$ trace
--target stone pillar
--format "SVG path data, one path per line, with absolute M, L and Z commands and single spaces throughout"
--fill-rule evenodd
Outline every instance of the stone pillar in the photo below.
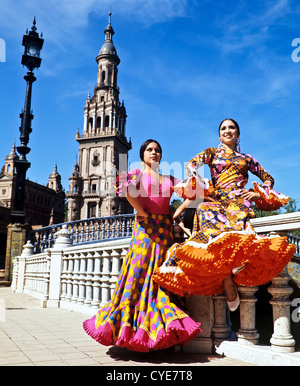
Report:
M 93 112 L 93 123 L 92 130 L 92 134 L 95 135 L 96 129 L 96 112 Z
M 16 292 L 18 293 L 22 293 L 24 289 L 25 279 L 25 277 L 26 257 L 33 255 L 33 250 L 34 248 L 30 241 L 27 241 L 26 245 L 24 245 L 23 251 L 21 256 L 18 257 L 18 274 L 16 286 Z
M 295 341 L 291 333 L 290 310 L 290 306 L 291 302 L 289 297 L 293 292 L 293 290 L 288 284 L 290 278 L 287 272 L 287 267 L 285 267 L 283 271 L 276 277 L 272 281 L 272 285 L 268 288 L 268 292 L 274 297 L 269 301 L 273 308 L 273 315 L 274 331 L 270 341 L 273 352 L 274 351 L 286 353 L 293 352 L 295 351 Z
M 251 287 L 239 286 L 238 289 L 240 296 L 240 328 L 237 333 L 238 342 L 245 344 L 258 344 L 259 337 L 259 333 L 257 331 L 255 327 L 255 319 L 256 315 L 255 304 L 257 300 L 254 294 L 258 289 L 258 287 Z
M 214 340 L 214 344 L 218 346 L 223 340 L 229 339 L 231 330 L 228 323 L 228 319 L 227 315 L 228 313 L 226 297 L 223 293 L 218 295 L 212 296 L 214 307 L 214 324 L 212 328 L 212 333 Z
M 88 128 L 88 114 L 86 111 L 84 114 L 84 124 L 83 131 L 83 135 L 87 134 Z
M 72 245 L 71 232 L 67 229 L 67 225 L 63 224 L 62 228 L 57 234 L 57 238 L 53 247 L 51 250 L 51 259 L 49 283 L 49 297 L 47 301 L 47 307 L 59 307 L 60 302 L 61 284 L 62 263 L 63 249 L 68 247 Z
M 24 244 L 22 255 L 20 256 L 24 256 L 24 257 L 33 255 L 34 247 L 29 239 L 25 245 Z
M 5 266 L 4 281 L 10 282 L 12 279 L 12 275 L 13 263 L 16 256 L 21 256 L 23 249 L 24 244 L 25 246 L 26 240 L 26 234 L 30 227 L 28 224 L 9 224 L 7 227 L 7 242 L 6 253 Z
M 203 331 L 198 335 L 191 341 L 186 344 L 183 348 L 183 352 L 204 353 L 212 353 L 213 351 L 212 329 L 214 321 L 214 317 L 213 302 L 212 297 L 208 296 L 189 296 L 187 299 L 187 308 L 189 309 L 191 318 L 197 322 L 201 322 L 201 327 Z
M 45 251 L 46 257 L 46 268 L 44 274 L 44 291 L 43 296 L 41 302 L 41 306 L 46 309 L 49 296 L 50 277 L 51 258 L 51 254 L 50 249 L 48 249 Z

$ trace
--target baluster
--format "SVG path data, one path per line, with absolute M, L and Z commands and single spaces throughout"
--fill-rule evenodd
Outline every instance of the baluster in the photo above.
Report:
M 90 240 L 93 241 L 95 240 L 95 221 L 93 220 L 91 220 L 91 225 L 92 223 L 91 228 L 91 234 L 90 232 L 91 237 Z
M 85 300 L 85 287 L 86 269 L 87 261 L 86 257 L 87 253 L 86 252 L 82 252 L 79 256 L 79 266 L 80 264 L 78 283 L 78 289 L 79 295 L 76 303 L 83 304 Z
M 106 233 L 105 237 L 106 239 L 110 238 L 110 218 L 107 218 L 106 221 Z
M 240 328 L 237 333 L 238 340 L 240 343 L 253 344 L 258 344 L 259 334 L 255 327 L 255 314 L 256 316 L 255 304 L 257 300 L 254 294 L 258 289 L 258 287 L 251 287 L 239 286 L 238 289 L 240 296 Z
M 121 236 L 123 237 L 125 236 L 126 222 L 126 218 L 124 217 L 122 217 L 122 223 Z
M 102 262 L 101 283 L 101 303 L 100 305 L 101 307 L 107 303 L 110 299 L 110 287 L 109 283 L 110 275 L 110 256 L 109 254 L 105 249 L 102 254 Z
M 111 228 L 111 238 L 114 239 L 115 237 L 115 220 L 114 216 L 111 220 L 112 224 L 111 225 L 112 230 Z
M 214 343 L 217 345 L 224 340 L 229 338 L 231 330 L 228 323 L 228 313 L 226 300 L 226 296 L 225 297 L 224 293 L 218 295 L 212 296 L 214 307 L 214 324 L 212 328 L 212 331 L 214 339 Z
M 43 252 L 45 250 L 47 243 L 47 236 L 46 232 L 47 234 L 46 230 L 43 235 L 43 238 L 41 242 L 41 251 Z
M 79 241 L 79 228 L 78 224 L 76 224 L 75 239 L 75 240 L 76 245 Z
M 290 308 L 291 301 L 289 297 L 293 292 L 293 290 L 288 284 L 290 278 L 287 272 L 287 267 L 285 267 L 281 273 L 276 277 L 272 279 L 272 285 L 268 288 L 268 292 L 272 295 L 272 299 L 270 300 L 273 310 L 273 315 L 274 331 L 270 341 L 273 351 L 287 353 L 295 351 L 295 341 L 291 333 Z
M 66 301 L 70 302 L 72 298 L 73 290 L 73 274 L 74 260 L 73 255 L 68 255 L 68 268 L 66 280 L 67 286 L 67 293 L 65 299 Z
M 87 242 L 89 242 L 90 232 L 89 226 L 90 228 L 90 222 L 88 221 L 86 221 L 86 225 L 85 240 Z
M 41 236 L 40 232 L 37 233 L 37 238 L 35 243 L 34 244 L 34 253 L 36 254 L 41 252 L 41 239 L 40 235 Z
M 116 237 L 119 238 L 120 238 L 120 234 L 121 234 L 120 228 L 121 224 L 120 218 L 118 215 L 116 222 Z
M 127 232 L 126 236 L 129 237 L 127 236 L 131 236 L 132 232 L 132 227 L 133 221 L 132 223 L 132 218 L 129 217 L 127 220 Z
M 105 219 L 102 219 L 101 222 L 101 239 L 104 239 L 105 237 Z
M 93 255 L 94 257 L 94 252 L 89 252 L 87 258 L 87 266 L 85 282 L 85 288 L 86 286 L 85 292 L 86 294 L 84 304 L 87 304 L 85 305 L 90 306 L 92 302 L 93 298 L 93 273 L 94 269 L 93 264 L 94 266 L 94 262 Z
M 101 282 L 101 258 L 102 252 L 97 250 L 96 254 L 94 267 L 93 276 L 93 299 L 91 305 L 93 309 L 98 309 L 100 306 L 100 302 L 101 296 L 100 292 Z
M 112 295 L 115 288 L 116 282 L 117 282 L 120 270 L 120 254 L 121 250 L 117 249 L 119 250 L 112 250 L 111 255 L 111 270 L 110 275 L 111 273 L 110 284 L 110 300 L 112 297 Z
M 79 274 L 79 268 L 80 260 L 76 257 L 75 256 L 74 267 L 72 285 L 72 295 L 71 302 L 75 302 L 76 304 L 78 297 L 78 292 Z
M 81 227 L 80 238 L 80 242 L 83 243 L 84 241 L 84 221 L 81 221 Z
M 70 238 L 74 243 L 74 224 L 69 225 L 71 226 L 71 231 Z
M 120 270 L 123 263 L 125 257 L 127 256 L 128 250 L 127 248 L 122 248 L 122 250 L 120 258 L 120 267 L 119 271 Z
M 95 236 L 95 240 L 99 240 L 100 236 L 100 229 L 99 220 L 97 220 L 96 225 Z
M 62 226 L 56 226 L 53 228 L 54 232 L 54 237 L 53 244 L 55 243 L 58 237 L 57 235 L 58 233 L 62 228 Z M 51 231 L 52 233 L 52 230 Z
M 49 234 L 46 242 L 47 248 L 51 248 L 53 243 L 53 241 L 52 228 L 49 229 Z

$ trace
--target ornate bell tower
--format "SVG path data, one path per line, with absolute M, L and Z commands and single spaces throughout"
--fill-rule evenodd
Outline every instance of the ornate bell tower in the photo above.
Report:
M 84 123 L 82 135 L 77 130 L 76 139 L 79 144 L 79 155 L 74 170 L 76 175 L 74 180 L 74 172 L 70 178 L 70 190 L 67 195 L 68 201 L 68 221 L 101 216 L 109 216 L 124 213 L 132 213 L 132 209 L 127 200 L 116 197 L 114 187 L 116 171 L 127 170 L 128 152 L 131 148 L 131 141 L 127 141 L 125 136 L 126 122 L 126 110 L 124 104 L 119 102 L 119 89 L 117 84 L 118 66 L 120 61 L 112 39 L 114 31 L 111 25 L 111 12 L 109 12 L 108 24 L 104 32 L 105 40 L 96 59 L 98 64 L 97 73 L 97 83 L 94 89 L 94 95 L 87 98 L 84 110 Z

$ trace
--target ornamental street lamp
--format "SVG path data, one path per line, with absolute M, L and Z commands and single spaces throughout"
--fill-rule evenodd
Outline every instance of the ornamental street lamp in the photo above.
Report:
M 11 214 L 11 223 L 19 223 L 24 224 L 25 222 L 24 206 L 25 194 L 25 188 L 26 174 L 27 170 L 30 166 L 30 162 L 27 161 L 26 156 L 31 150 L 27 145 L 29 141 L 29 135 L 32 131 L 31 126 L 31 120 L 33 119 L 33 115 L 31 112 L 31 102 L 32 84 L 36 79 L 32 71 L 36 68 L 39 68 L 41 63 L 40 52 L 44 41 L 37 32 L 35 17 L 31 31 L 26 30 L 26 35 L 23 36 L 22 44 L 25 48 L 21 63 L 27 67 L 28 71 L 24 78 L 26 80 L 27 84 L 24 107 L 23 111 L 20 115 L 21 120 L 20 135 L 20 139 L 21 145 L 17 147 L 17 149 L 20 155 L 19 159 L 15 162 L 16 170 L 15 194 L 13 210 Z

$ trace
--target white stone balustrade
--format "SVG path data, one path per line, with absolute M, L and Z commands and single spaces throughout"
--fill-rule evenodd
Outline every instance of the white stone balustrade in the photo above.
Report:
M 33 247 L 29 242 L 24 246 L 24 250 L 21 256 L 15 258 L 12 282 L 12 291 L 27 293 L 40 299 L 43 307 L 59 307 L 83 313 L 91 316 L 111 298 L 119 273 L 122 261 L 126 255 L 129 245 L 130 237 L 72 245 L 74 235 L 64 227 L 56 234 L 55 245 L 51 248 L 47 248 L 41 253 L 33 256 Z M 228 345 L 232 336 L 230 325 L 230 319 L 224 294 L 210 297 L 188 297 L 188 306 L 194 319 L 202 322 L 204 330 L 197 338 L 184 348 L 187 351 L 210 352 L 215 351 L 233 357 Z M 270 302 L 273 308 L 274 332 L 271 341 L 271 348 L 274 352 L 291 353 L 295 348 L 295 342 L 291 334 L 290 315 L 290 302 L 289 297 L 292 291 L 288 284 L 288 278 L 285 269 L 279 276 L 273 279 L 269 291 L 273 297 Z M 241 347 L 256 347 L 259 340 L 259 333 L 255 327 L 255 308 L 257 287 L 239 287 L 241 301 L 240 308 L 240 328 L 236 333 L 239 350 L 235 349 L 238 353 Z M 300 212 L 288 214 L 261 218 L 250 220 L 258 233 L 283 232 L 300 229 Z
M 90 315 L 94 314 L 96 310 L 110 300 L 120 271 L 122 258 L 126 255 L 130 240 L 130 237 L 109 241 L 96 242 L 92 244 L 72 246 L 71 233 L 66 227 L 62 227 L 57 236 L 56 242 L 52 248 L 47 249 L 42 253 L 33 255 L 33 247 L 29 241 L 25 246 L 23 254 L 15 259 L 12 284 L 12 289 L 17 292 L 23 292 L 40 299 L 42 307 L 60 307 Z

